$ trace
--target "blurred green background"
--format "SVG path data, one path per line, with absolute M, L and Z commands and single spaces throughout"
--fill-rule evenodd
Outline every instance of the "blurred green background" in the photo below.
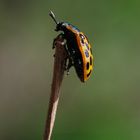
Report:
M 95 68 L 91 78 L 84 84 L 79 81 L 73 68 L 70 71 L 70 75 L 65 77 L 62 85 L 61 94 L 52 140 L 140 140 L 140 49 L 139 45 L 140 37 L 140 0 L 120 0 L 116 1 L 106 0 L 88 0 L 84 1 L 78 0 L 37 0 L 1 0 L 0 3 L 0 140 L 41 140 L 43 135 L 48 105 L 53 67 L 53 58 L 54 50 L 52 50 L 52 42 L 58 33 L 54 32 L 55 24 L 48 15 L 49 8 L 54 11 L 58 19 L 69 22 L 81 29 L 88 37 L 90 42 L 93 47 L 93 52 L 95 60 Z

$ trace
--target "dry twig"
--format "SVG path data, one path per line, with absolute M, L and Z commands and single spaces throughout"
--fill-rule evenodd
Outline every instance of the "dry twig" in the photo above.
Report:
M 60 89 L 64 74 L 65 68 L 65 63 L 67 55 L 67 53 L 66 52 L 63 44 L 64 40 L 61 36 L 58 36 L 55 40 L 55 53 L 54 64 L 53 77 L 52 81 L 51 92 L 49 104 L 48 115 L 46 121 L 44 136 L 44 140 L 50 140 L 51 138 L 51 136 L 55 120 L 56 113 L 59 99 L 60 93 Z

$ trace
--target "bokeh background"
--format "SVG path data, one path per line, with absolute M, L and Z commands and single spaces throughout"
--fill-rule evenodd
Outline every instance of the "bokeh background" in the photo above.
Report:
M 108 0 L 59 0 L 1 0 L 0 3 L 0 140 L 41 140 L 43 136 L 44 128 L 48 105 L 53 67 L 53 57 L 52 42 L 58 33 L 54 32 L 55 24 L 48 15 L 49 9 L 53 10 L 59 20 L 67 21 L 75 25 L 87 35 L 92 46 L 95 60 L 95 66 L 94 71 L 90 79 L 83 85 L 77 77 L 74 69 L 72 68 L 69 76 L 65 76 L 61 91 L 61 96 L 57 113 L 57 116 L 53 133 L 52 140 L 140 140 L 140 49 L 139 45 L 140 37 L 140 0 L 120 0 L 116 1 Z

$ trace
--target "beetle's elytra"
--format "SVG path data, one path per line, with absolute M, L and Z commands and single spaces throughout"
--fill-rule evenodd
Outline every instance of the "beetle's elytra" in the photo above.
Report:
M 66 43 L 65 47 L 68 54 L 68 65 L 66 66 L 66 70 L 69 71 L 70 67 L 73 65 L 76 71 L 77 75 L 81 81 L 81 82 L 85 82 L 90 76 L 93 69 L 93 60 L 92 49 L 90 44 L 87 38 L 83 32 L 82 32 L 77 28 L 71 24 L 70 24 L 66 22 L 60 22 L 56 21 L 56 19 L 54 14 L 51 10 L 50 13 L 50 15 L 55 22 L 56 23 L 56 27 L 55 31 L 62 31 L 61 35 L 63 36 L 66 41 Z

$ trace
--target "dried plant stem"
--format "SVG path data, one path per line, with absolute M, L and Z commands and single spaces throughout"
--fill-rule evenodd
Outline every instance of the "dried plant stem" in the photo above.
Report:
M 55 120 L 56 113 L 59 100 L 60 93 L 60 89 L 64 74 L 65 66 L 65 62 L 67 55 L 63 45 L 64 39 L 59 36 L 55 39 L 55 53 L 54 64 L 53 77 L 52 81 L 51 92 L 49 104 L 48 115 L 46 121 L 44 136 L 44 140 L 50 140 L 51 138 L 51 136 Z

